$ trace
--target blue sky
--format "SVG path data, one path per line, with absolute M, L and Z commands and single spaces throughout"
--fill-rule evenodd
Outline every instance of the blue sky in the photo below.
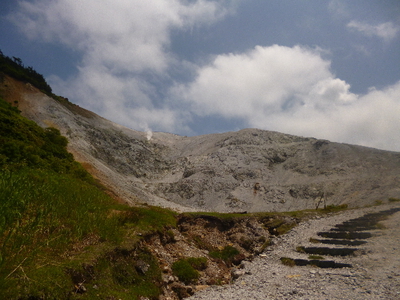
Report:
M 250 127 L 362 145 L 400 152 L 400 2 L 396 0 L 333 0 L 329 1 L 217 0 L 84 0 L 3 0 L 0 4 L 0 48 L 4 54 L 21 58 L 26 65 L 32 66 L 47 79 L 55 93 L 69 98 L 73 102 L 115 122 L 137 130 L 170 132 L 182 135 L 194 135 L 238 130 Z

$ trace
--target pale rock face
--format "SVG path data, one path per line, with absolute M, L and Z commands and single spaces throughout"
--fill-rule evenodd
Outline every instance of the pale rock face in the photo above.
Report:
M 13 101 L 18 100 L 22 114 L 44 127 L 49 126 L 57 127 L 69 140 L 69 149 L 82 164 L 121 199 L 132 204 L 144 202 L 153 205 L 158 205 L 182 211 L 256 212 L 261 211 L 283 211 L 313 208 L 317 206 L 347 204 L 351 207 L 370 205 L 379 200 L 387 201 L 389 197 L 400 198 L 400 153 L 289 135 L 275 132 L 253 129 L 191 137 L 184 137 L 166 133 L 152 132 L 149 139 L 149 133 L 132 130 L 109 121 L 66 101 L 57 101 L 24 84 L 6 78 L 0 86 L 6 100 Z

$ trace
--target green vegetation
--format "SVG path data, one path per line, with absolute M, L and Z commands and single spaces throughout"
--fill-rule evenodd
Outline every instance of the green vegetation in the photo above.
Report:
M 311 260 L 320 260 L 324 259 L 324 257 L 319 255 L 311 255 L 307 257 Z
M 311 243 L 321 243 L 319 240 L 311 237 L 309 240 Z
M 288 266 L 292 267 L 296 265 L 294 260 L 290 258 L 286 257 L 281 257 L 280 259 L 282 264 Z
M 134 228 L 136 232 L 144 234 L 153 232 L 160 231 L 167 227 L 176 227 L 177 222 L 176 219 L 176 213 L 172 211 L 158 207 L 153 207 L 147 206 L 145 207 L 138 207 L 134 209 L 130 209 L 125 211 L 120 217 L 122 224 L 129 228 Z
M 66 149 L 67 139 L 61 136 L 59 131 L 53 128 L 43 129 L 20 115 L 18 110 L 0 98 L 0 289 L 3 299 L 139 299 L 140 296 L 154 299 L 158 297 L 162 280 L 157 260 L 140 241 L 147 234 L 176 226 L 175 214 L 168 210 L 149 206 L 145 207 L 129 207 L 117 204 L 71 155 Z
M 348 208 L 348 204 L 343 204 L 339 205 L 329 205 L 322 209 L 322 211 L 327 213 L 331 212 L 335 212 L 347 209 Z
M 296 251 L 301 253 L 305 253 L 305 249 L 304 246 L 297 246 L 296 249 Z
M 41 90 L 48 95 L 52 95 L 52 90 L 45 80 L 43 76 L 37 72 L 31 67 L 25 67 L 21 59 L 16 57 L 11 58 L 4 55 L 0 49 L 0 72 L 4 73 L 18 80 L 31 83 L 34 86 Z
M 184 282 L 186 284 L 195 283 L 198 279 L 200 277 L 200 273 L 198 271 L 204 270 L 207 266 L 207 259 L 204 257 L 189 257 L 191 258 L 181 259 L 173 263 L 172 268 L 173 274 L 178 277 L 180 281 Z
M 207 268 L 207 258 L 205 257 L 190 257 L 186 259 L 192 267 L 197 270 L 201 271 Z
M 400 199 L 391 197 L 391 198 L 388 199 L 389 202 L 400 202 Z
M 209 256 L 215 258 L 220 259 L 226 262 L 231 262 L 236 255 L 240 254 L 239 249 L 238 251 L 235 247 L 228 245 L 229 246 L 225 246 L 222 250 L 218 250 L 210 251 Z
M 68 174 L 75 178 L 94 183 L 93 179 L 73 157 L 66 148 L 68 142 L 66 138 L 60 135 L 60 132 L 54 128 L 49 128 L 43 129 L 32 121 L 28 120 L 20 115 L 19 111 L 0 98 L 0 168 L 12 171 L 16 171 L 25 167 L 38 170 L 50 170 L 60 174 Z

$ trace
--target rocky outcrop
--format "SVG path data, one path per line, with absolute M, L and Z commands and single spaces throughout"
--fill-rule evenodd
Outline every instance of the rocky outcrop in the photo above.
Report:
M 347 204 L 351 206 L 364 206 L 391 197 L 400 198 L 400 153 L 295 136 L 255 129 L 246 129 L 241 131 L 190 137 L 186 137 L 165 133 L 153 133 L 151 140 L 146 134 L 115 124 L 60 97 L 56 100 L 45 95 L 30 85 L 18 82 L 6 76 L 0 86 L 0 94 L 11 103 L 17 103 L 24 115 L 41 125 L 57 127 L 70 140 L 69 149 L 79 161 L 117 197 L 124 201 L 132 204 L 144 202 L 184 211 L 254 212 L 263 211 L 283 211 L 313 208 L 317 206 Z

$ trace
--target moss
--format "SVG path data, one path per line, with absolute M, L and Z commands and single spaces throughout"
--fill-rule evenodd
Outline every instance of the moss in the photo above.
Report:
M 269 239 L 264 239 L 262 246 L 260 248 L 260 252 L 262 252 L 268 247 L 271 245 L 272 245 L 272 241 Z
M 343 210 L 346 210 L 348 208 L 348 204 L 342 204 L 340 205 L 329 205 L 322 209 L 323 212 L 327 213 L 331 212 L 335 212 Z
M 394 198 L 392 197 L 387 200 L 390 202 L 400 202 L 400 199 L 398 198 Z
M 188 263 L 195 269 L 201 271 L 207 268 L 207 258 L 205 257 L 191 257 L 187 258 Z
M 311 260 L 320 260 L 324 259 L 324 257 L 319 255 L 311 255 L 307 257 Z
M 293 259 L 286 257 L 281 257 L 280 259 L 282 264 L 288 266 L 292 267 L 295 266 L 295 261 Z
M 120 217 L 122 224 L 126 225 L 130 227 L 134 227 L 138 231 L 144 233 L 164 230 L 164 228 L 172 227 L 176 227 L 177 223 L 176 217 L 176 213 L 170 210 L 158 207 L 152 206 L 148 206 L 144 207 L 134 207 L 126 208 L 124 213 L 122 213 Z
M 297 248 L 296 246 L 296 251 L 301 253 L 305 253 L 305 248 L 302 246 L 298 246 Z
M 320 243 L 320 241 L 319 240 L 314 238 L 310 238 L 309 241 L 312 243 Z
M 198 279 L 200 277 L 200 273 L 191 265 L 187 259 L 181 259 L 172 264 L 172 268 L 173 274 L 178 277 L 180 281 L 184 282 L 186 284 L 195 283 Z
M 210 251 L 209 255 L 214 258 L 221 259 L 226 262 L 228 263 L 232 261 L 235 256 L 240 254 L 239 249 L 238 251 L 235 247 L 228 245 L 229 246 L 225 246 L 222 250 L 218 250 Z

